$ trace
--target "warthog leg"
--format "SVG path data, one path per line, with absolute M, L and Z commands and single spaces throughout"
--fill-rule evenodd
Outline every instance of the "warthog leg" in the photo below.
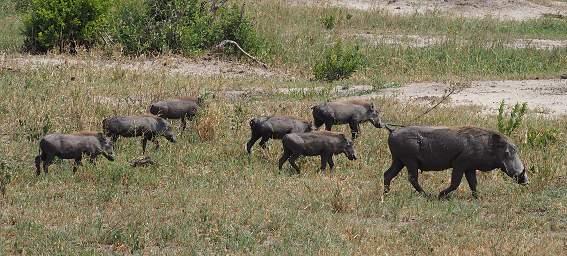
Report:
M 332 159 L 332 155 L 321 155 L 321 173 L 324 174 L 328 163 L 330 171 L 331 174 L 333 172 L 334 164 L 334 163 Z
M 159 140 L 156 138 L 152 138 L 151 140 L 155 145 L 155 150 L 158 150 L 160 146 Z
M 113 144 L 115 144 L 118 139 L 119 136 L 117 135 L 112 135 L 111 138 Z
M 320 170 L 321 168 L 321 174 L 324 174 L 325 172 L 325 168 L 326 170 L 328 159 L 327 161 L 327 156 L 325 155 L 321 155 L 321 165 Z
M 54 157 L 53 155 L 44 155 L 43 161 L 43 165 L 44 173 L 47 174 L 48 174 L 48 169 L 49 165 L 51 165 L 53 161 Z
M 75 173 L 77 169 L 77 167 L 82 165 L 82 158 L 76 158 L 74 161 L 73 169 L 73 173 Z
M 185 131 L 186 127 L 186 123 L 185 116 L 182 116 L 181 119 L 181 130 L 184 131 Z
M 263 136 L 259 144 L 264 150 L 266 148 L 266 144 L 270 138 L 267 136 Z
M 36 170 L 36 174 L 38 177 L 41 173 L 41 169 L 42 155 L 39 155 L 35 157 L 35 164 Z
M 441 199 L 444 198 L 446 198 L 449 193 L 457 189 L 459 186 L 461 182 L 461 180 L 463 176 L 463 171 L 459 169 L 455 169 L 455 167 L 452 171 L 451 177 L 451 181 L 450 186 L 446 189 L 440 192 L 438 197 Z
M 146 152 L 146 150 L 147 140 L 148 140 L 145 136 L 142 140 L 142 144 L 143 154 L 147 153 Z
M 356 139 L 359 132 L 359 123 L 357 122 L 350 122 L 349 124 L 351 131 L 352 139 L 354 140 Z
M 418 171 L 417 164 L 413 163 L 407 165 L 408 171 L 408 179 L 409 181 L 417 192 L 422 193 L 424 193 L 424 191 L 420 185 L 418 179 Z
M 325 130 L 327 131 L 331 131 L 333 124 L 331 123 L 325 123 Z
M 89 157 L 89 161 L 92 165 L 96 165 L 96 156 L 92 155 L 90 156 Z
M 297 174 L 300 174 L 300 170 L 298 166 L 295 162 L 299 156 L 298 154 L 292 154 L 289 159 L 290 160 L 288 160 L 291 166 L 296 170 Z
M 314 118 L 314 123 L 315 129 L 319 130 L 318 129 L 325 123 L 319 119 L 315 117 Z
M 328 157 L 328 161 L 327 161 L 329 165 L 331 175 L 333 172 L 334 174 L 334 163 L 332 157 L 332 155 Z
M 402 162 L 400 160 L 393 158 L 392 161 L 390 168 L 384 173 L 384 194 L 388 193 L 390 189 L 390 184 L 392 179 L 397 176 L 404 166 Z
M 246 146 L 248 154 L 249 153 L 251 153 L 251 150 L 253 146 L 258 139 L 260 139 L 260 136 L 258 136 L 254 134 L 252 134 L 252 136 L 248 142 Z
M 281 170 L 283 166 L 284 163 L 288 160 L 291 155 L 292 154 L 288 151 L 284 149 L 284 151 L 282 155 L 279 160 L 278 165 L 279 170 Z
M 478 198 L 478 196 L 476 188 L 477 185 L 476 172 L 475 170 L 470 170 L 465 172 L 465 176 L 467 181 L 469 185 L 469 187 L 472 193 L 472 195 L 474 198 Z

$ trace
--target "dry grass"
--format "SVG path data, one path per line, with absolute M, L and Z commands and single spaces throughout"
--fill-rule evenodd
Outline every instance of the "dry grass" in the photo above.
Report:
M 382 174 L 390 165 L 386 131 L 363 125 L 360 139 L 354 144 L 360 160 L 351 161 L 337 155 L 335 176 L 317 174 L 319 160 L 312 158 L 301 159 L 302 176 L 291 176 L 288 164 L 281 173 L 276 165 L 281 150 L 280 141 L 270 141 L 266 150 L 255 147 L 251 156 L 245 153 L 244 144 L 249 138 L 248 119 L 261 115 L 291 115 L 310 120 L 310 106 L 333 97 L 328 90 L 307 93 L 246 95 L 235 99 L 224 98 L 222 92 L 231 89 L 273 89 L 287 87 L 317 87 L 330 85 L 307 80 L 310 68 L 325 45 L 340 34 L 319 27 L 321 15 L 343 12 L 337 9 L 288 7 L 269 0 L 254 5 L 257 24 L 273 44 L 272 66 L 289 71 L 291 75 L 282 77 L 236 76 L 217 76 L 201 77 L 176 75 L 160 70 L 137 72 L 119 66 L 101 69 L 93 65 L 41 65 L 34 67 L 0 68 L 0 188 L 7 190 L 0 197 L 0 254 L 54 254 L 65 255 L 88 254 L 257 254 L 464 255 L 559 255 L 564 253 L 567 243 L 567 176 L 566 117 L 547 118 L 530 113 L 512 138 L 519 146 L 524 164 L 529 167 L 530 186 L 519 186 L 499 171 L 478 174 L 480 200 L 473 200 L 464 181 L 449 201 L 440 201 L 415 194 L 404 172 L 393 181 L 391 194 L 382 197 Z M 151 101 L 213 92 L 205 110 L 173 144 L 162 139 L 161 150 L 148 149 L 156 165 L 133 168 L 128 162 L 141 156 L 140 140 L 120 138 L 115 148 L 118 157 L 114 163 L 100 158 L 96 167 L 87 162 L 73 175 L 69 161 L 56 161 L 49 175 L 35 176 L 33 164 L 40 137 L 47 132 L 70 132 L 101 129 L 101 120 L 106 116 L 143 114 Z M 462 46 L 451 43 L 437 47 L 410 49 L 395 47 L 368 47 L 363 49 L 372 64 L 353 79 L 331 85 L 390 80 L 397 81 L 444 79 L 465 81 L 469 78 L 547 76 L 565 69 L 565 49 L 551 51 L 496 49 L 485 49 L 476 44 Z M 335 30 L 372 29 L 376 32 L 414 32 L 425 27 L 424 33 L 453 33 L 454 38 L 462 37 L 469 29 L 486 30 L 478 40 L 494 35 L 495 40 L 524 36 L 565 37 L 561 21 L 540 20 L 518 24 L 455 20 L 423 16 L 402 18 L 355 11 L 350 22 L 339 22 Z M 456 126 L 472 125 L 496 129 L 496 117 L 483 115 L 478 108 L 441 106 L 414 123 L 414 118 L 431 106 L 401 103 L 392 97 L 373 100 L 387 122 L 403 124 Z M 450 174 L 446 172 L 420 173 L 420 181 L 427 192 L 434 194 L 447 186 Z M 21 38 L 10 37 L 0 41 L 0 49 L 15 54 L 5 45 L 20 42 Z M 553 133 L 553 138 L 543 144 L 529 138 Z M 14 29 L 1 22 L 0 30 L 13 35 Z M 97 62 L 105 56 L 78 56 Z M 340 126 L 337 130 L 348 133 L 348 127 Z M 13 18 L 0 15 L 0 21 Z
M 382 199 L 382 175 L 390 161 L 386 142 L 387 132 L 365 125 L 355 147 L 360 157 L 358 161 L 349 161 L 341 155 L 336 157 L 336 173 L 333 177 L 317 175 L 319 160 L 308 157 L 299 161 L 304 173 L 300 176 L 289 176 L 289 166 L 280 174 L 275 166 L 281 150 L 279 141 L 271 141 L 266 151 L 256 148 L 249 157 L 243 147 L 249 136 L 247 121 L 256 114 L 285 114 L 310 119 L 309 106 L 330 97 L 326 93 L 264 96 L 230 100 L 218 96 L 223 88 L 238 88 L 250 80 L 224 79 L 215 77 L 198 79 L 156 74 L 138 74 L 127 71 L 100 73 L 84 68 L 49 68 L 34 70 L 0 71 L 0 85 L 5 91 L 0 97 L 0 129 L 3 133 L 0 155 L 11 178 L 5 195 L 0 198 L 0 250 L 9 254 L 112 254 L 190 254 L 441 254 L 445 255 L 502 254 L 525 255 L 560 254 L 565 250 L 567 206 L 565 143 L 563 136 L 543 149 L 529 146 L 523 142 L 528 126 L 542 130 L 553 128 L 565 135 L 567 119 L 560 118 L 552 120 L 530 115 L 513 139 L 520 145 L 522 158 L 530 170 L 531 186 L 520 187 L 498 171 L 479 175 L 480 201 L 472 200 L 466 183 L 446 202 L 415 195 L 404 174 L 394 180 L 391 195 Z M 37 141 L 45 126 L 51 132 L 70 132 L 82 129 L 100 130 L 100 121 L 109 114 L 141 114 L 151 100 L 184 93 L 194 95 L 204 88 L 217 93 L 210 101 L 205 114 L 190 127 L 197 127 L 180 135 L 178 144 L 171 144 L 162 139 L 162 148 L 149 154 L 158 164 L 144 168 L 131 168 L 127 162 L 141 155 L 138 139 L 120 139 L 116 147 L 117 161 L 111 162 L 101 159 L 96 167 L 87 163 L 73 176 L 69 162 L 58 161 L 48 176 L 34 177 L 33 158 L 37 153 Z M 494 129 L 496 118 L 480 115 L 475 107 L 441 107 L 418 121 L 420 125 L 476 125 Z M 383 98 L 373 102 L 383 110 L 384 119 L 392 122 L 405 123 L 428 107 L 398 103 L 395 99 Z M 449 172 L 421 173 L 420 180 L 427 192 L 435 193 L 448 185 Z M 118 101 L 128 96 L 138 96 L 140 101 L 121 104 L 98 103 L 101 96 Z M 290 82 L 270 80 L 274 87 L 289 87 Z M 347 127 L 339 127 L 341 131 L 348 132 Z

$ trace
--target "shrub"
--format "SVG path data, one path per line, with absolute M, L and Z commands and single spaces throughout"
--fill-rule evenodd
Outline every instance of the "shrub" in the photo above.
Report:
M 96 42 L 97 36 L 101 29 L 107 9 L 107 0 L 33 0 L 31 4 L 31 10 L 24 22 L 25 25 L 24 34 L 26 38 L 24 44 L 25 49 L 32 52 L 46 52 L 54 48 L 58 48 L 61 53 L 67 46 L 71 52 L 75 52 L 75 45 L 82 45 L 88 48 Z
M 259 47 L 259 42 L 251 20 L 244 15 L 244 6 L 240 7 L 234 4 L 224 4 L 220 5 L 202 0 L 127 0 L 113 12 L 112 17 L 113 27 L 110 32 L 113 36 L 114 41 L 122 45 L 126 54 L 138 54 L 152 52 L 194 53 L 213 46 L 226 39 L 235 41 L 248 51 L 255 52 Z
M 338 41 L 331 47 L 325 50 L 323 57 L 314 67 L 314 74 L 316 79 L 331 81 L 348 78 L 364 64 L 365 62 L 364 56 L 360 52 L 358 46 L 343 46 L 342 42 Z
M 529 146 L 534 147 L 538 147 L 543 148 L 555 143 L 559 138 L 560 134 L 558 130 L 553 128 L 549 129 L 545 128 L 536 129 L 529 126 L 526 136 L 526 142 Z
M 523 104 L 516 103 L 511 112 L 510 113 L 510 117 L 506 121 L 504 115 L 504 110 L 505 104 L 503 99 L 500 103 L 498 116 L 497 118 L 498 126 L 498 130 L 502 133 L 507 134 L 505 135 L 510 136 L 514 130 L 515 130 L 520 126 L 524 116 L 527 111 L 527 103 L 521 103 Z
M 337 20 L 336 16 L 333 14 L 328 14 L 324 16 L 323 16 L 321 21 L 323 25 L 327 30 L 331 30 L 336 26 Z
M 28 10 L 31 6 L 32 2 L 32 0 L 15 0 L 15 7 L 16 11 L 20 12 L 24 12 Z

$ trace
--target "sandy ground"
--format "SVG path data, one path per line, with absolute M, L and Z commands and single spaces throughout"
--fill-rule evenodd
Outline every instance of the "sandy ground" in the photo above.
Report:
M 60 66 L 93 68 L 106 69 L 113 69 L 118 68 L 135 72 L 166 72 L 172 74 L 176 74 L 190 76 L 236 76 L 240 77 L 247 76 L 257 76 L 268 77 L 285 75 L 272 70 L 267 70 L 260 67 L 251 66 L 235 62 L 230 62 L 212 58 L 194 59 L 190 59 L 175 57 L 162 57 L 151 60 L 104 60 L 88 58 L 83 59 L 58 55 L 52 56 L 30 55 L 18 57 L 10 57 L 3 55 L 0 58 L 0 68 L 12 68 L 17 69 L 26 68 L 36 68 L 44 66 Z
M 481 107 L 483 114 L 497 114 L 500 101 L 505 100 L 506 104 L 512 104 L 526 102 L 531 112 L 544 115 L 554 116 L 567 114 L 567 79 L 549 79 L 545 80 L 515 80 L 493 81 L 472 81 L 468 87 L 457 89 L 443 104 L 448 104 L 454 106 L 463 106 L 472 105 Z M 306 88 L 283 88 L 272 90 L 248 90 L 228 91 L 224 92 L 225 96 L 232 99 L 246 97 L 252 95 L 275 93 L 285 94 L 306 93 L 315 93 L 329 90 L 330 95 L 343 99 L 357 99 L 364 100 L 377 99 L 385 97 L 394 97 L 399 99 L 403 102 L 410 102 L 429 106 L 437 104 L 447 92 L 451 89 L 450 85 L 438 82 L 409 83 L 398 88 L 391 88 L 374 91 L 372 87 L 367 85 L 345 86 L 336 86 L 330 89 L 322 87 Z
M 421 13 L 436 12 L 445 15 L 466 17 L 473 18 L 480 18 L 488 16 L 505 20 L 523 20 L 537 18 L 547 14 L 554 14 L 567 15 L 567 3 L 551 0 L 289 0 L 289 2 L 297 4 L 311 4 L 337 6 L 364 10 L 375 9 L 383 10 L 393 14 L 402 15 L 410 15 L 416 13 Z
M 284 74 L 236 63 L 214 60 L 171 58 L 161 58 L 153 60 L 118 61 L 85 60 L 66 57 L 32 56 L 24 56 L 12 58 L 0 55 L 0 69 L 6 68 L 21 69 L 36 68 L 44 66 L 78 66 L 90 68 L 110 69 L 119 68 L 136 72 L 167 72 L 187 76 L 258 76 L 275 77 L 285 76 Z M 469 87 L 462 89 L 450 96 L 448 104 L 457 105 L 475 105 L 482 106 L 487 114 L 495 113 L 499 103 L 503 98 L 507 103 L 527 102 L 530 109 L 535 112 L 548 115 L 558 115 L 567 114 L 567 79 L 553 79 L 549 80 L 535 80 L 479 81 L 472 81 Z M 218 92 L 229 99 L 237 99 L 253 95 L 272 94 L 290 94 L 319 93 L 327 90 L 333 96 L 340 97 L 367 99 L 386 97 L 396 97 L 403 101 L 430 104 L 436 103 L 449 87 L 449 85 L 437 82 L 427 82 L 406 84 L 398 88 L 392 88 L 374 91 L 372 87 L 367 85 L 347 86 L 300 88 L 284 88 L 272 89 L 260 88 L 245 90 L 238 90 Z M 134 104 L 141 100 L 134 97 L 120 101 L 100 96 L 95 101 L 107 104 Z
M 379 45 L 383 44 L 390 45 L 396 45 L 419 48 L 441 44 L 447 41 L 447 38 L 443 36 L 402 35 L 380 35 L 368 33 L 357 33 L 359 34 L 344 35 L 347 37 L 362 39 L 372 45 Z M 563 48 L 567 47 L 567 40 L 537 39 L 516 39 L 514 40 L 503 44 L 504 47 L 521 49 L 520 48 L 548 49 Z M 465 44 L 467 40 L 461 40 L 458 42 Z
M 496 114 L 500 101 L 504 99 L 507 104 L 512 104 L 526 102 L 529 109 L 533 112 L 548 115 L 560 115 L 567 114 L 567 79 L 559 79 L 555 80 L 526 80 L 516 81 L 512 80 L 500 81 L 477 81 L 471 82 L 470 86 L 457 91 L 450 96 L 447 103 L 455 106 L 470 105 L 474 105 L 481 106 L 485 114 Z M 407 84 L 398 88 L 392 88 L 381 90 L 377 92 L 361 96 L 355 96 L 349 98 L 364 99 L 370 99 L 388 96 L 394 96 L 406 102 L 420 103 L 426 105 L 436 104 L 451 86 L 436 82 L 428 82 L 426 83 L 417 83 Z

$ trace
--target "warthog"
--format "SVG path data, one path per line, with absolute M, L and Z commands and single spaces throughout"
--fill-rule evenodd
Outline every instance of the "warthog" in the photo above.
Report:
M 186 119 L 192 120 L 195 115 L 196 115 L 199 108 L 198 100 L 190 98 L 185 99 L 176 99 L 160 101 L 153 103 L 149 107 L 149 112 L 154 115 L 164 118 L 169 119 L 181 119 L 181 129 L 184 130 L 186 129 Z
M 103 120 L 103 129 L 106 135 L 112 138 L 112 142 L 116 142 L 119 136 L 126 137 L 135 137 L 142 136 L 142 147 L 144 155 L 146 151 L 146 145 L 148 140 L 154 142 L 157 150 L 159 147 L 159 142 L 157 139 L 158 136 L 164 136 L 169 141 L 175 143 L 176 141 L 176 137 L 172 131 L 168 121 L 160 117 L 149 115 L 144 115 L 140 116 L 120 116 L 110 117 Z
M 327 131 L 331 131 L 332 125 L 349 124 L 353 140 L 356 139 L 360 129 L 360 123 L 369 121 L 377 128 L 381 128 L 382 124 L 379 113 L 375 108 L 373 103 L 369 103 L 357 101 L 349 101 L 345 102 L 327 102 L 312 107 L 312 111 L 313 115 L 315 128 L 317 129 L 324 124 Z
M 333 155 L 344 153 L 349 160 L 356 160 L 356 156 L 352 140 L 347 138 L 344 134 L 325 131 L 315 131 L 317 132 L 301 133 L 293 133 L 285 135 L 282 140 L 283 149 L 283 153 L 279 161 L 279 168 L 281 171 L 283 164 L 288 160 L 290 164 L 297 172 L 299 174 L 300 170 L 295 161 L 299 156 L 321 156 L 321 172 L 324 172 L 328 163 L 332 173 L 334 166 Z
M 259 144 L 263 148 L 265 148 L 265 143 L 270 139 L 281 139 L 285 135 L 291 133 L 296 133 L 309 132 L 313 130 L 311 123 L 293 117 L 279 116 L 272 116 L 268 117 L 257 117 L 250 120 L 251 137 L 247 144 L 247 150 L 250 154 L 253 146 L 258 139 L 262 138 Z
M 392 163 L 390 167 L 384 174 L 384 192 L 388 194 L 390 187 L 390 182 L 400 171 L 405 166 L 408 170 L 409 181 L 417 192 L 424 193 L 418 181 L 418 170 L 425 171 L 439 171 L 452 168 L 451 181 L 450 186 L 439 194 L 440 199 L 446 196 L 459 187 L 464 173 L 474 198 L 477 197 L 476 187 L 477 183 L 476 176 L 476 170 L 485 171 L 490 171 L 498 168 L 521 184 L 527 184 L 528 178 L 524 166 L 519 158 L 516 146 L 508 141 L 506 137 L 498 133 L 480 128 L 470 127 L 447 128 L 443 127 L 406 127 L 393 131 L 387 127 L 390 132 L 388 142 L 392 157 Z
M 40 153 L 35 159 L 36 175 L 40 175 L 41 171 L 40 165 L 43 161 L 43 169 L 46 174 L 48 173 L 48 166 L 51 165 L 56 156 L 62 159 L 74 159 L 75 163 L 73 167 L 73 172 L 76 172 L 77 166 L 81 165 L 83 155 L 88 156 L 91 163 L 95 164 L 97 156 L 101 154 L 111 161 L 114 161 L 114 154 L 113 147 L 109 140 L 101 133 L 87 132 L 83 132 L 75 134 L 50 134 L 43 137 L 39 142 Z

